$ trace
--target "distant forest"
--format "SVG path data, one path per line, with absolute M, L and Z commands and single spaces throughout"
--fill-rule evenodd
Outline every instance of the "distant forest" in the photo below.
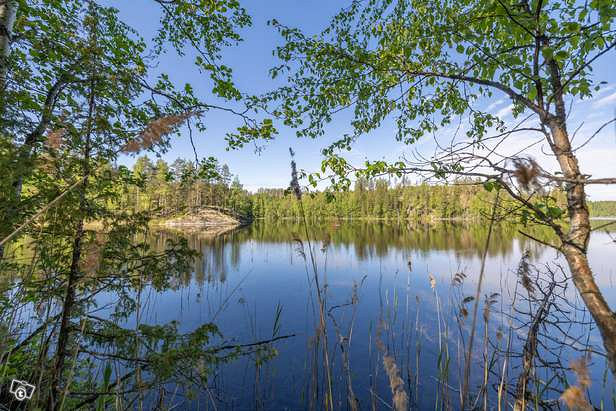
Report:
M 616 201 L 589 201 L 589 205 L 591 216 L 598 217 L 616 217 Z
M 294 195 L 285 189 L 260 189 L 254 194 L 244 189 L 238 177 L 233 175 L 227 165 L 220 165 L 213 161 L 197 167 L 194 162 L 179 158 L 170 164 L 160 158 L 154 162 L 147 157 L 139 157 L 130 171 L 124 168 L 124 172 L 130 172 L 137 183 L 125 192 L 119 205 L 124 209 L 139 211 L 154 211 L 156 216 L 163 217 L 193 212 L 205 206 L 217 206 L 229 208 L 251 217 L 268 219 L 299 218 L 301 214 L 299 204 Z M 346 218 L 415 219 L 420 220 L 457 219 L 461 220 L 476 219 L 489 214 L 495 193 L 488 191 L 480 184 L 470 181 L 449 185 L 412 185 L 403 180 L 392 183 L 386 179 L 367 180 L 358 178 L 351 191 L 331 193 L 325 192 L 306 193 L 302 199 L 305 216 L 310 219 L 331 218 Z M 616 216 L 616 201 L 590 202 L 591 216 Z M 562 202 L 562 195 L 553 194 L 559 206 Z

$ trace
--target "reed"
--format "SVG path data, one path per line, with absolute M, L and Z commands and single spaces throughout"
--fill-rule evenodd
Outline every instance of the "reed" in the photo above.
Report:
M 308 249 L 308 254 L 316 290 L 319 314 L 319 323 L 318 332 L 322 340 L 322 350 L 326 379 L 325 409 L 334 410 L 333 399 L 332 376 L 329 356 L 326 317 L 326 309 L 325 290 L 321 287 L 316 259 L 312 244 L 306 216 L 302 201 L 302 191 L 299 182 L 297 168 L 294 158 L 294 151 L 289 147 L 289 152 L 291 156 L 291 179 L 290 186 L 295 196 L 300 208 L 300 214 Z M 304 263 L 308 264 L 305 252 L 304 255 Z
M 484 249 L 482 255 L 481 264 L 474 301 L 472 321 L 468 346 L 466 356 L 462 389 L 460 394 L 461 408 L 463 410 L 465 409 L 469 388 L 469 381 L 471 370 L 473 347 L 474 339 L 476 331 L 477 316 L 479 305 L 479 300 L 481 293 L 488 249 L 490 244 L 494 225 L 496 220 L 496 213 L 498 208 L 499 198 L 499 193 L 497 192 L 491 215 L 488 232 Z

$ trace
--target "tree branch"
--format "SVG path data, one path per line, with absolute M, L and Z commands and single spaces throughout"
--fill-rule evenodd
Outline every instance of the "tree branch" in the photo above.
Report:
M 520 102 L 530 109 L 537 113 L 539 116 L 544 117 L 548 114 L 545 110 L 540 107 L 527 98 L 501 83 L 491 80 L 483 79 L 462 75 L 423 71 L 406 71 L 409 75 L 443 78 L 453 80 L 459 80 L 475 84 L 488 86 L 499 90 L 507 94 L 512 100 Z

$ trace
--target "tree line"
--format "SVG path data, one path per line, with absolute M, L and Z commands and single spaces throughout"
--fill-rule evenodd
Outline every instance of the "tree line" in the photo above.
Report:
M 284 188 L 272 189 L 261 188 L 254 193 L 247 191 L 240 182 L 239 176 L 232 174 L 228 166 L 211 159 L 206 173 L 193 162 L 179 157 L 170 164 L 161 158 L 153 162 L 147 155 L 137 158 L 131 171 L 137 183 L 124 193 L 118 207 L 135 211 L 153 211 L 157 217 L 175 216 L 179 214 L 195 212 L 206 206 L 216 206 L 228 208 L 250 217 L 267 219 L 302 218 L 302 210 L 294 195 Z M 337 192 L 319 191 L 308 193 L 302 197 L 303 212 L 308 219 L 338 218 L 343 219 L 374 219 L 427 221 L 440 220 L 477 220 L 489 214 L 494 200 L 494 192 L 489 190 L 477 181 L 466 179 L 448 185 L 412 184 L 405 178 L 397 180 L 381 179 L 367 179 L 360 176 L 350 190 Z M 594 216 L 616 216 L 616 202 L 601 201 L 590 204 Z M 555 191 L 551 193 L 555 205 L 565 206 L 562 192 Z
M 616 217 L 616 201 L 590 201 L 589 205 L 591 216 L 598 217 Z
M 252 200 L 248 192 L 244 189 L 237 176 L 232 175 L 229 168 L 226 164 L 220 164 L 213 158 L 208 159 L 207 163 L 198 164 L 194 162 L 179 158 L 169 164 L 160 158 L 154 162 L 147 156 L 142 156 L 137 159 L 131 170 L 124 167 L 116 168 L 115 173 L 129 175 L 134 184 L 125 190 L 115 205 L 117 209 L 130 210 L 134 212 L 149 212 L 155 217 L 166 217 L 195 212 L 207 206 L 214 206 L 232 209 L 243 215 L 252 216 Z
M 350 190 L 333 193 L 320 191 L 303 196 L 302 200 L 305 216 L 311 219 L 327 218 L 356 219 L 367 218 L 396 220 L 409 219 L 421 221 L 444 219 L 459 219 L 464 220 L 478 218 L 488 213 L 493 195 L 482 187 L 472 184 L 448 185 L 410 184 L 403 180 L 395 183 L 385 179 L 368 180 L 364 178 L 358 178 Z M 253 212 L 255 216 L 265 218 L 301 218 L 302 211 L 295 197 L 282 189 L 262 189 L 252 196 L 253 202 Z

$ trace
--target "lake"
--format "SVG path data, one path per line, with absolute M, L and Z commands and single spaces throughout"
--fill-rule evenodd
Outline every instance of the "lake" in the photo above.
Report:
M 183 409 L 322 409 L 330 390 L 334 409 L 350 409 L 349 392 L 355 399 L 359 409 L 389 409 L 392 402 L 392 384 L 404 390 L 413 409 L 459 409 L 459 392 L 463 377 L 464 355 L 469 340 L 474 302 L 464 298 L 475 295 L 488 230 L 486 226 L 447 224 L 424 226 L 379 222 L 322 222 L 306 229 L 298 223 L 257 221 L 250 226 L 217 237 L 183 232 L 191 247 L 200 253 L 190 274 L 174 280 L 173 286 L 161 291 L 145 289 L 140 322 L 161 324 L 177 320 L 182 331 L 190 331 L 206 322 L 214 322 L 223 334 L 219 342 L 234 345 L 276 339 L 269 345 L 277 354 L 271 358 L 258 350 L 213 369 L 206 387 L 192 392 L 186 387 L 168 387 Z M 518 233 L 519 226 L 496 226 L 488 248 L 470 374 L 471 397 L 481 407 L 484 400 L 490 409 L 496 409 L 500 384 L 502 406 L 509 409 L 520 368 L 520 354 L 528 333 L 528 325 L 549 283 L 543 274 L 535 285 L 524 288 L 517 270 L 523 255 L 531 266 L 530 278 L 535 281 L 534 267 L 545 272 L 548 263 L 557 279 L 565 275 L 556 266 L 562 264 L 555 252 Z M 564 386 L 576 380 L 566 367 L 590 351 L 591 398 L 595 405 L 614 410 L 613 377 L 608 373 L 600 339 L 570 282 L 563 281 L 554 290 L 553 308 L 540 330 L 536 374 L 543 399 L 555 405 Z M 613 257 L 616 245 L 611 233 L 598 231 L 591 238 L 589 257 L 598 282 L 610 304 L 616 306 Z M 149 240 L 154 247 L 162 247 L 166 240 L 180 234 L 156 231 Z M 321 319 L 313 259 L 316 266 L 326 332 L 319 332 Z M 327 356 L 323 348 L 323 340 L 327 338 Z

